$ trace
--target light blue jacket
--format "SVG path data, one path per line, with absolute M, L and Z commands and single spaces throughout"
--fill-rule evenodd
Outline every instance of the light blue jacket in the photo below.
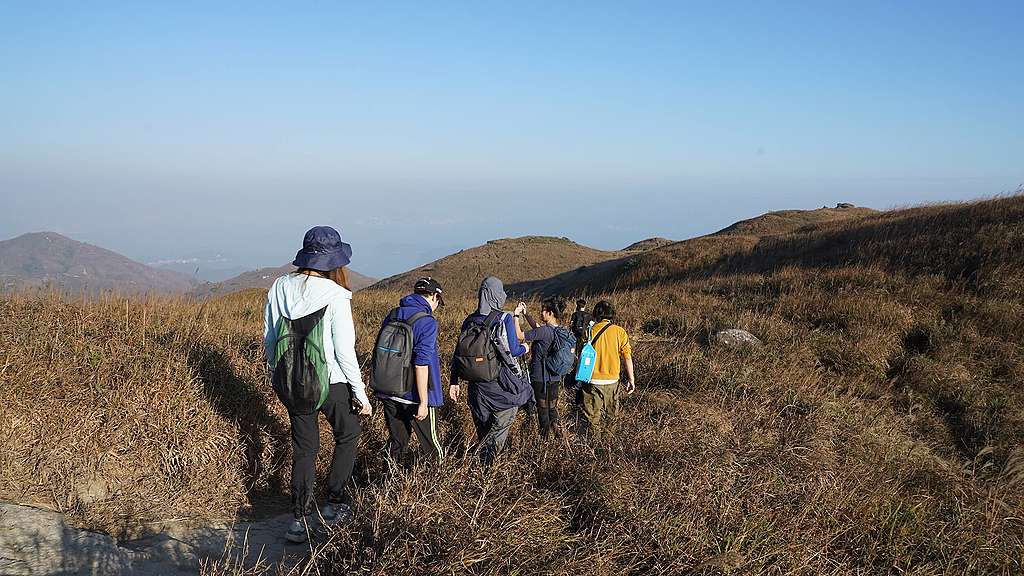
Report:
M 291 273 L 277 279 L 268 291 L 264 322 L 264 345 L 267 361 L 273 370 L 275 344 L 281 318 L 298 319 L 327 306 L 324 316 L 323 348 L 327 361 L 331 383 L 348 383 L 354 398 L 364 405 L 369 405 L 355 349 L 355 332 L 351 306 L 352 293 L 331 280 L 322 277 Z

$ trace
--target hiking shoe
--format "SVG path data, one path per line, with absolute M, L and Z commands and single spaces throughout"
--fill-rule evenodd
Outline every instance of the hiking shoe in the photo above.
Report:
M 347 524 L 352 522 L 354 518 L 354 513 L 350 506 L 344 503 L 329 503 L 320 510 L 324 525 L 333 526 L 340 524 Z
M 285 539 L 289 542 L 299 544 L 306 542 L 308 537 L 305 522 L 301 520 L 294 520 L 289 527 L 285 534 Z

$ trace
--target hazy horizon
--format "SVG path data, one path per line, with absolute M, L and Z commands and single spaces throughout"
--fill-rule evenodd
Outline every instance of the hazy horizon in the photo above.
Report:
M 842 6 L 808 3 L 779 6 L 654 3 L 632 8 L 614 4 L 484 6 L 422 5 L 229 8 L 186 3 L 160 7 L 130 3 L 68 4 L 7 3 L 0 13 L 0 192 L 0 240 L 35 231 L 53 231 L 116 251 L 141 262 L 220 258 L 234 271 L 281 265 L 292 258 L 307 227 L 333 224 L 354 247 L 353 269 L 379 278 L 491 239 L 525 235 L 563 236 L 608 251 L 654 235 L 684 240 L 768 211 L 813 208 L 844 202 L 881 209 L 932 202 L 966 200 L 1012 192 L 1024 182 L 1024 64 L 1017 41 L 1024 5 L 1012 2 L 877 3 Z

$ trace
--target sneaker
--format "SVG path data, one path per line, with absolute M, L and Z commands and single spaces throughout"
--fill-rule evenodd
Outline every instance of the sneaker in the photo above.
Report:
M 289 542 L 298 544 L 306 542 L 308 537 L 306 527 L 306 523 L 302 520 L 294 520 L 289 527 L 285 534 L 285 539 Z
M 334 526 L 340 524 L 346 524 L 351 523 L 354 518 L 354 513 L 349 505 L 342 503 L 329 503 L 322 507 L 320 511 L 324 524 L 328 526 Z

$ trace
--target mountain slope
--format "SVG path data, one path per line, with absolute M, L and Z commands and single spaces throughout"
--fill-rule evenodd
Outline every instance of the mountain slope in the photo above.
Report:
M 185 292 L 195 285 L 190 277 L 173 271 L 156 269 L 109 250 L 74 240 L 53 232 L 39 232 L 26 234 L 0 242 L 0 289 L 50 285 L 70 294 L 91 293 L 107 290 L 132 293 L 156 292 L 165 293 Z
M 553 276 L 515 284 L 510 288 L 518 293 L 549 294 L 595 293 L 629 287 L 639 282 L 661 281 L 685 270 L 708 265 L 725 256 L 754 248 L 763 238 L 811 229 L 831 223 L 858 220 L 879 212 L 867 208 L 824 208 L 813 210 L 791 210 L 772 212 L 736 223 L 716 233 L 676 242 L 663 238 L 652 238 L 633 243 L 615 257 L 560 273 Z
M 809 226 L 815 226 L 830 222 L 851 220 L 879 213 L 874 209 L 840 205 L 835 208 L 824 207 L 820 209 L 810 210 L 792 210 L 774 211 L 752 218 L 740 221 L 714 233 L 712 236 L 731 235 L 764 236 L 790 233 Z
M 267 290 L 276 278 L 295 270 L 294 266 L 290 264 L 277 267 L 266 267 L 246 272 L 232 278 L 216 283 L 206 283 L 193 289 L 190 293 L 193 297 L 202 298 L 225 295 L 251 289 Z M 348 269 L 348 280 L 354 292 L 372 285 L 377 280 Z
M 623 249 L 623 251 L 630 252 L 641 252 L 659 248 L 673 243 L 675 241 L 662 237 L 654 237 L 636 242 Z
M 404 273 L 387 278 L 376 284 L 371 288 L 410 289 L 417 278 L 428 275 L 437 278 L 443 285 L 448 295 L 471 295 L 475 293 L 482 279 L 490 274 L 496 276 L 510 287 L 533 281 L 540 281 L 564 272 L 596 264 L 621 257 L 625 252 L 599 250 L 578 244 L 566 238 L 529 236 L 525 237 L 492 240 L 483 245 L 461 251 Z M 522 293 L 510 288 L 510 292 Z

